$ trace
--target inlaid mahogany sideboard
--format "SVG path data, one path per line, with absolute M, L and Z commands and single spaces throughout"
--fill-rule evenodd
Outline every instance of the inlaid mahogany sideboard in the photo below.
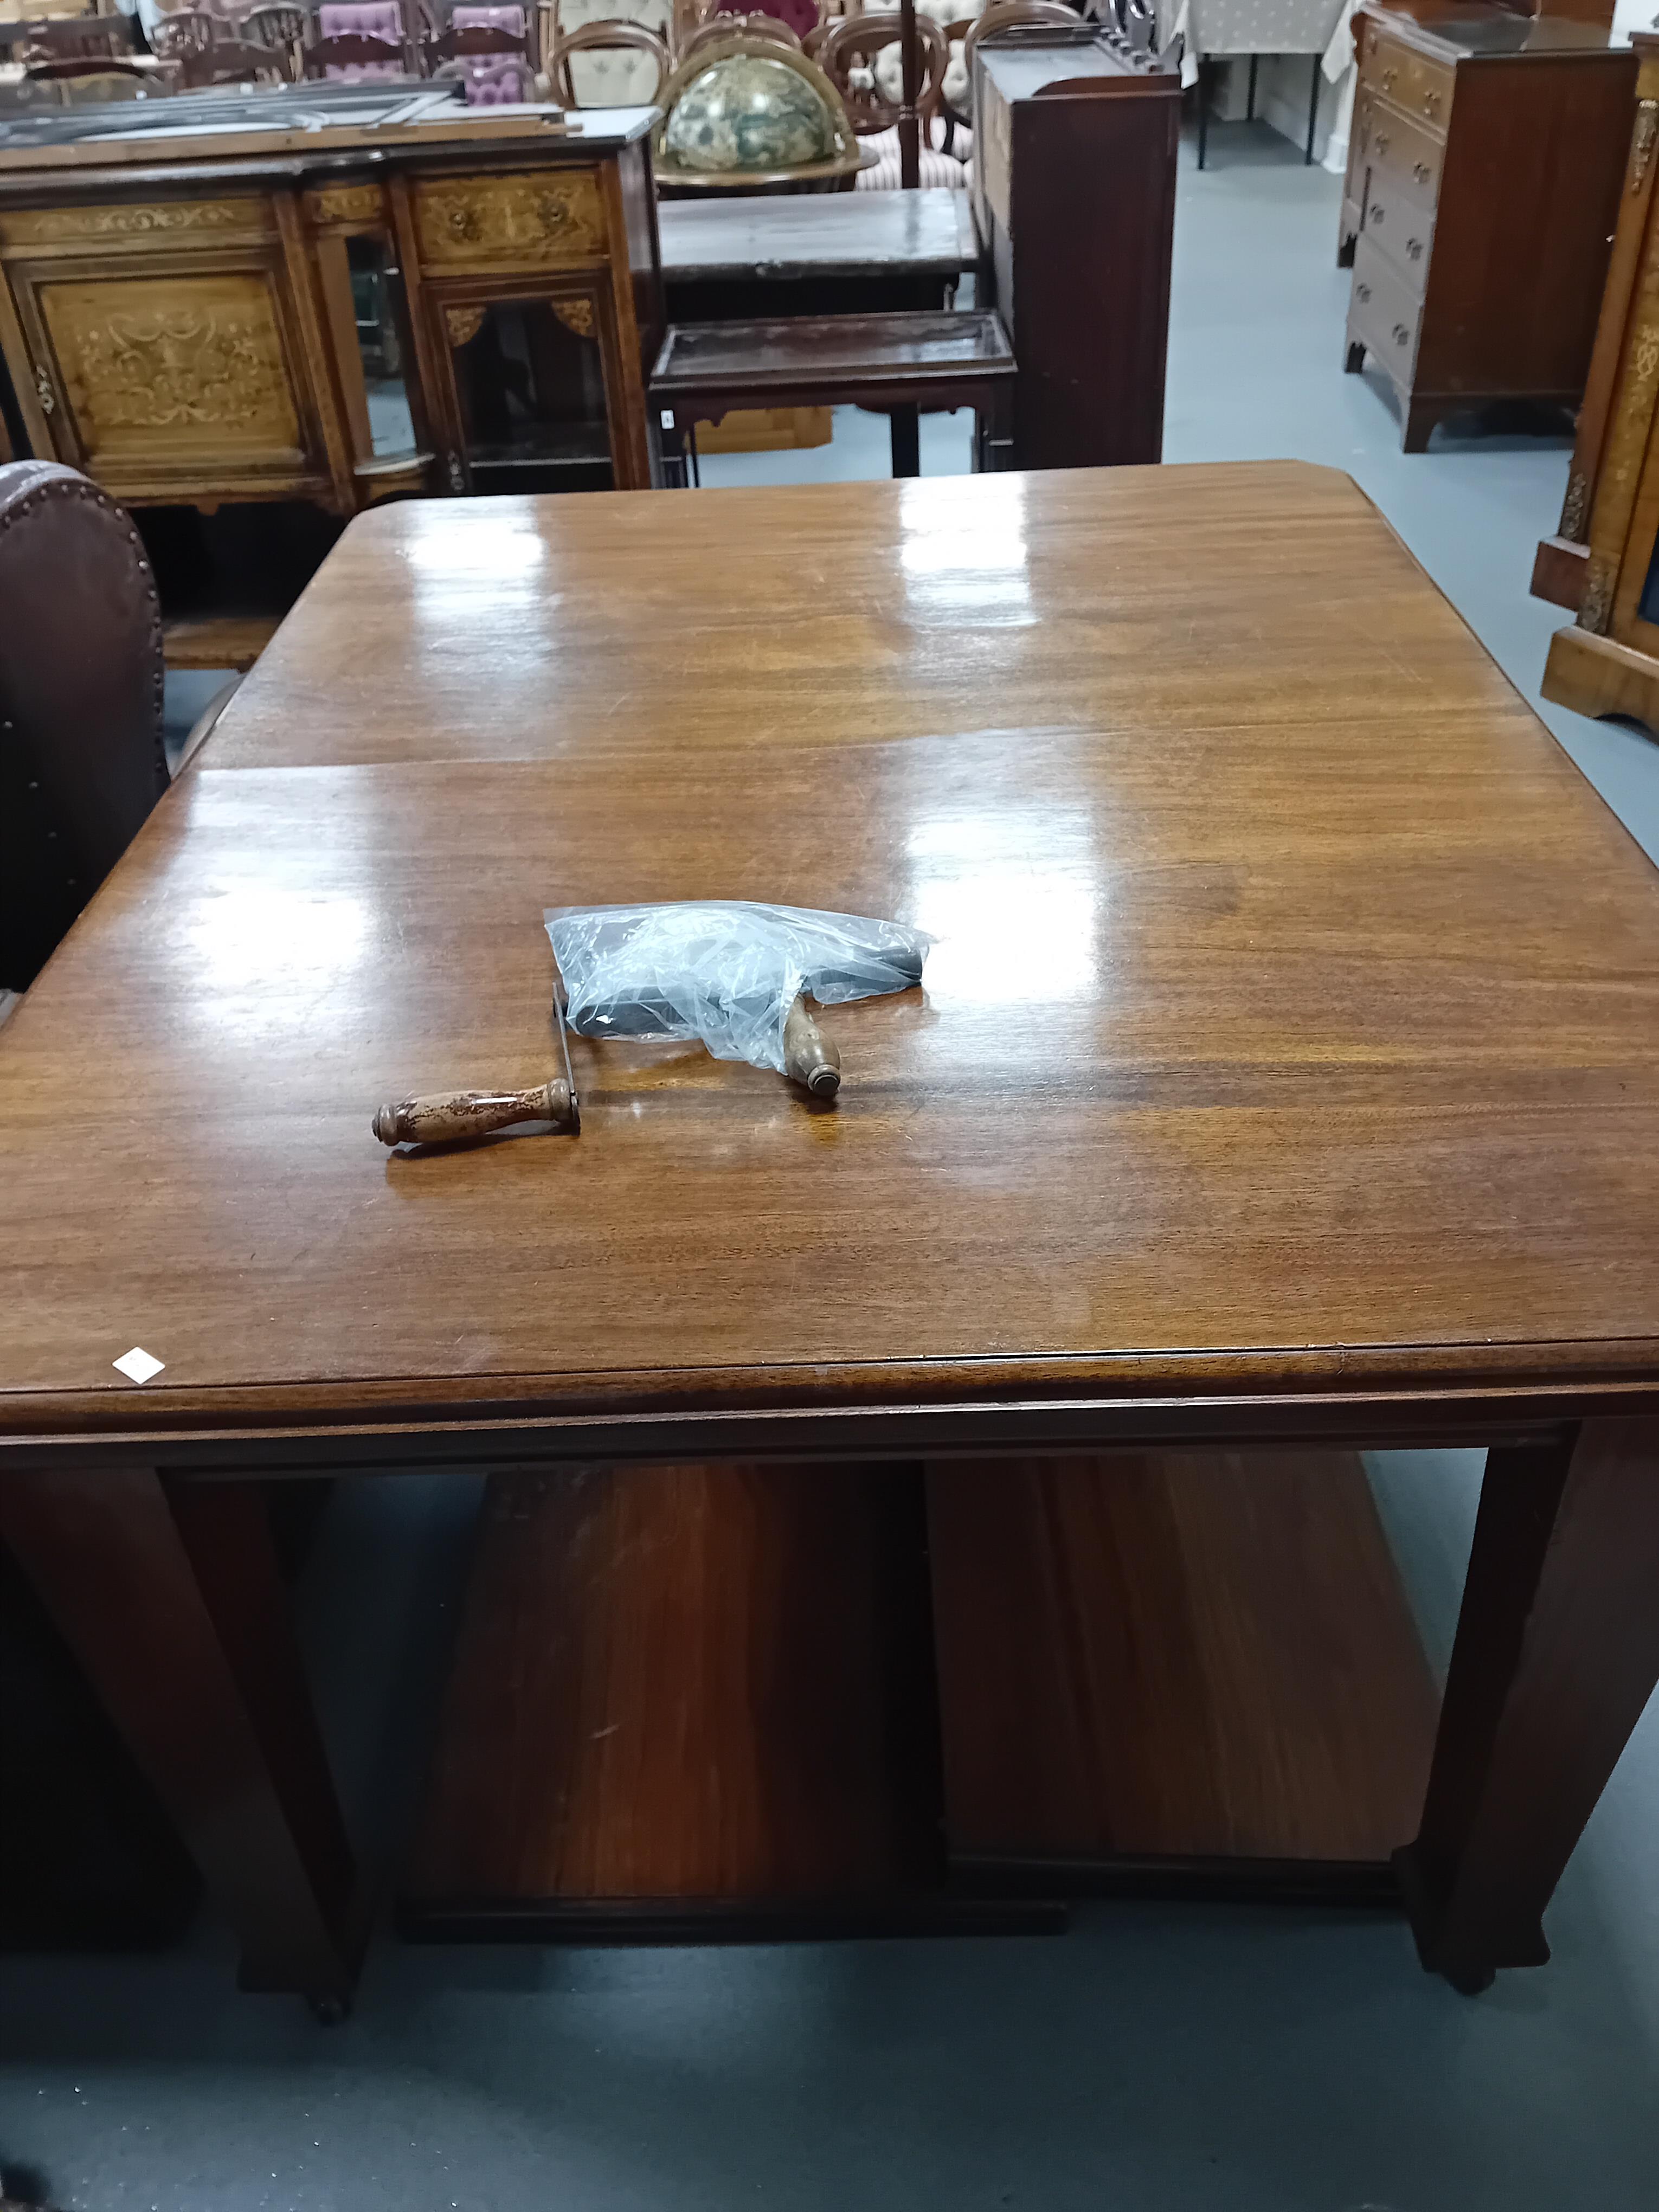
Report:
M 467 110 L 447 87 L 304 87 L 236 99 L 214 94 L 146 105 L 0 118 L 0 343 L 27 447 L 82 469 L 131 508 L 301 501 L 343 518 L 392 493 L 647 487 L 654 477 L 641 373 L 662 335 L 661 278 L 647 137 L 651 111 Z

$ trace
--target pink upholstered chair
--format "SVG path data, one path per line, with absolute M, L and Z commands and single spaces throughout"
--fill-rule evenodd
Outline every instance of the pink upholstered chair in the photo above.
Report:
M 537 96 L 533 65 L 529 49 L 529 26 L 525 7 L 514 4 L 458 4 L 452 10 L 447 30 L 428 49 L 441 65 L 432 72 L 436 76 L 460 75 L 465 83 L 467 104 L 487 105 L 532 101 Z
M 817 29 L 826 13 L 819 0 L 720 0 L 714 15 L 756 13 L 771 15 L 793 31 L 799 40 L 805 40 L 811 33 Z
M 352 82 L 399 77 L 409 72 L 404 20 L 399 0 L 328 0 L 318 9 L 318 27 L 320 41 L 356 36 L 387 40 L 397 51 L 394 58 L 382 60 L 379 58 L 342 64 L 324 61 L 322 73 L 327 78 Z
M 778 15 L 757 10 L 739 14 L 720 12 L 711 16 L 690 33 L 679 49 L 678 61 L 689 59 L 702 48 L 740 34 L 769 39 L 799 51 L 802 40 Z

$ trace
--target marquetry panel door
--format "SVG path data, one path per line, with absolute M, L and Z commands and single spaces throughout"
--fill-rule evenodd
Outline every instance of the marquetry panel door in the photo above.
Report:
M 348 512 L 353 503 L 351 470 L 295 208 L 284 198 L 252 194 L 220 199 L 9 210 L 0 220 L 5 282 L 0 330 L 33 444 L 88 473 L 123 501 L 140 504 L 216 497 L 295 497 Z

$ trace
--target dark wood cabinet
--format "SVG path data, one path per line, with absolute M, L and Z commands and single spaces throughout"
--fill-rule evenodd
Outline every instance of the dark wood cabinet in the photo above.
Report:
M 1099 37 L 1044 28 L 989 35 L 975 50 L 977 176 L 975 211 L 987 253 L 988 291 L 1011 335 L 1019 367 L 1013 412 L 1013 464 L 1018 469 L 1158 462 L 1161 451 L 1180 94 L 1179 76 Z
M 1634 91 L 1636 57 L 1597 25 L 1471 3 L 1454 8 L 1429 0 L 1409 9 L 1369 4 L 1356 19 L 1358 74 L 1339 256 L 1353 263 L 1345 367 L 1356 372 L 1370 356 L 1392 384 L 1402 411 L 1404 449 L 1422 452 L 1436 422 L 1454 410 L 1504 398 L 1576 406 L 1583 394 L 1617 212 Z

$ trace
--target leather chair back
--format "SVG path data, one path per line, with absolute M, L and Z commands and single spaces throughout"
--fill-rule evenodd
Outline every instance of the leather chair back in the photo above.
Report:
M 155 580 L 127 514 L 82 474 L 56 463 L 31 460 L 0 466 L 0 986 L 25 989 L 148 816 L 168 781 L 162 737 L 164 664 Z

